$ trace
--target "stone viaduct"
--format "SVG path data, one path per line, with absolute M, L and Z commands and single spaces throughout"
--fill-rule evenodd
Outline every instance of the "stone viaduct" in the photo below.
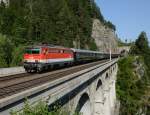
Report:
M 49 83 L 46 83 L 40 86 L 32 88 L 28 90 L 3 99 L 0 99 L 0 115 L 7 115 L 9 114 L 11 109 L 16 110 L 21 110 L 23 105 L 24 105 L 24 97 L 28 97 L 30 104 L 34 104 L 40 100 L 46 101 L 51 107 L 54 103 L 58 102 L 65 108 L 70 111 L 71 111 L 72 115 L 76 110 L 80 112 L 84 115 L 117 115 L 115 114 L 114 114 L 116 103 L 116 96 L 115 85 L 117 72 L 118 68 L 117 63 L 118 59 L 113 59 L 113 60 L 97 65 L 73 74 L 67 76 L 56 80 Z

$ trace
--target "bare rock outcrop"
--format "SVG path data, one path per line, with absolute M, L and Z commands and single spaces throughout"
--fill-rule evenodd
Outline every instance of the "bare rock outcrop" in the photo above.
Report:
M 99 51 L 105 52 L 109 52 L 110 47 L 112 49 L 110 50 L 114 53 L 117 52 L 117 34 L 116 36 L 115 31 L 110 28 L 107 27 L 103 24 L 97 19 L 94 19 L 93 22 L 92 37 L 93 38 L 94 38 Z

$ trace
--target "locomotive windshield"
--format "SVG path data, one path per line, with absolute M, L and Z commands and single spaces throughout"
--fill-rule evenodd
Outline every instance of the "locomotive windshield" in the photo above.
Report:
M 39 54 L 40 53 L 40 49 L 39 48 L 35 48 L 33 49 L 27 49 L 26 48 L 25 53 L 30 54 Z

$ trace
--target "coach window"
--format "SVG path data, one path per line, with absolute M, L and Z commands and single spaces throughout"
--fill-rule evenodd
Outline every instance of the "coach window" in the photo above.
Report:
M 38 49 L 32 49 L 31 52 L 33 54 L 39 54 L 40 53 L 40 49 L 36 48 Z

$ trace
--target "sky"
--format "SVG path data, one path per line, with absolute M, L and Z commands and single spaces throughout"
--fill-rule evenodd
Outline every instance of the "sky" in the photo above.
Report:
M 101 12 L 105 19 L 111 21 L 116 27 L 116 32 L 119 38 L 120 38 L 123 40 L 127 39 L 129 43 L 129 41 L 134 41 L 139 35 L 141 31 L 145 31 L 146 32 L 150 42 L 150 0 L 95 0 L 95 1 L 100 8 Z

